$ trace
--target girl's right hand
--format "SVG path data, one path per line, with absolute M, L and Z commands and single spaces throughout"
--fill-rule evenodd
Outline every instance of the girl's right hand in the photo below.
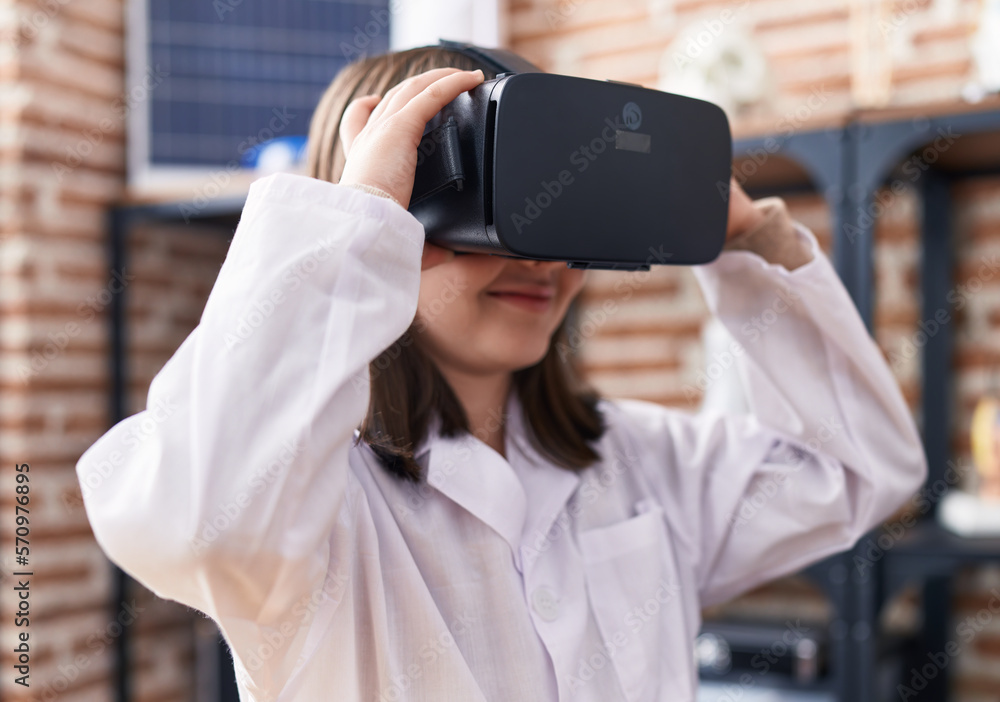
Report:
M 345 151 L 345 166 L 339 182 L 346 185 L 354 183 L 370 185 L 385 191 L 405 207 L 409 204 L 413 189 L 419 144 L 427 124 L 441 109 L 465 91 L 470 90 L 484 80 L 482 70 L 468 71 L 447 67 L 432 69 L 404 80 L 392 88 L 382 98 L 372 95 L 354 99 L 346 108 L 339 127 L 339 135 Z M 445 262 L 455 253 L 425 242 L 422 269 Z

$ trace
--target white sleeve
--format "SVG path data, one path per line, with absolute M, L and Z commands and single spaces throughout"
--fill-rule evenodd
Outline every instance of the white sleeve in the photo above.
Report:
M 651 458 L 642 462 L 673 526 L 686 559 L 693 564 L 702 606 L 720 603 L 769 580 L 796 571 L 827 556 L 851 547 L 864 533 L 888 517 L 922 485 L 928 470 L 920 436 L 895 379 L 831 264 L 808 229 L 796 221 L 794 235 L 806 238 L 814 259 L 790 271 L 750 251 L 724 251 L 714 262 L 692 268 L 712 312 L 736 341 L 725 353 L 709 359 L 705 377 L 710 384 L 731 366 L 740 378 L 751 414 L 706 411 L 696 414 L 639 401 L 621 401 Z
M 229 641 L 240 641 L 236 662 L 249 676 L 248 686 L 258 700 L 268 698 L 283 686 L 293 669 L 307 631 L 296 611 L 337 584 L 327 582 L 330 548 L 335 530 L 351 528 L 348 452 L 368 404 L 368 363 L 403 334 L 416 313 L 424 230 L 418 221 L 399 205 L 375 195 L 301 175 L 278 172 L 252 183 L 234 237 L 199 323 L 151 382 L 145 410 L 119 422 L 83 454 L 76 467 L 89 520 L 98 543 L 110 559 L 161 597 L 179 601 L 213 617 Z

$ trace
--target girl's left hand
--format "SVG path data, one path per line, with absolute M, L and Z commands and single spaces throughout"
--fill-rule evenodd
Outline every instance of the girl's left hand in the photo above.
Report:
M 726 244 L 741 234 L 748 231 L 762 220 L 765 215 L 760 209 L 754 207 L 753 202 L 737 182 L 735 177 L 731 177 L 729 200 L 729 206 L 726 236 Z

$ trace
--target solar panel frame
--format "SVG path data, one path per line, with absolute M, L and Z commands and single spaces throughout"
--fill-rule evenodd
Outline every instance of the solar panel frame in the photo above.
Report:
M 390 49 L 390 0 L 163 0 L 129 0 L 127 7 L 126 109 L 128 185 L 135 191 L 188 184 L 196 188 L 208 178 L 244 171 L 242 164 L 253 149 L 273 137 L 305 137 L 316 104 L 330 81 L 345 64 L 361 55 L 382 53 Z

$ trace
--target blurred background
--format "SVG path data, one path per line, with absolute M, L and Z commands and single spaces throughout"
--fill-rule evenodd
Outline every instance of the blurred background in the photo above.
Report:
M 236 700 L 228 654 L 211 620 L 175 602 L 162 600 L 112 567 L 92 538 L 74 468 L 79 455 L 118 419 L 143 409 L 149 382 L 198 321 L 232 236 L 249 182 L 275 170 L 300 171 L 310 116 L 323 89 L 349 59 L 449 39 L 509 47 L 550 72 L 630 82 L 711 100 L 726 109 L 733 131 L 736 178 L 753 197 L 782 196 L 796 219 L 811 228 L 834 263 L 903 389 L 923 435 L 932 475 L 914 500 L 850 551 L 709 611 L 696 649 L 707 700 L 898 700 L 989 702 L 1000 700 L 1000 533 L 997 411 L 1000 322 L 1000 0 L 443 0 L 281 0 L 0 0 L 0 466 L 3 494 L 0 699 L 141 702 Z M 707 406 L 746 412 L 731 339 L 707 318 L 705 302 L 689 268 L 665 266 L 646 274 L 596 271 L 572 311 L 571 347 L 585 373 L 605 395 L 641 398 L 694 411 Z M 30 575 L 31 688 L 15 684 L 17 575 L 27 567 Z M 15 466 L 30 464 L 30 563 L 15 561 Z

